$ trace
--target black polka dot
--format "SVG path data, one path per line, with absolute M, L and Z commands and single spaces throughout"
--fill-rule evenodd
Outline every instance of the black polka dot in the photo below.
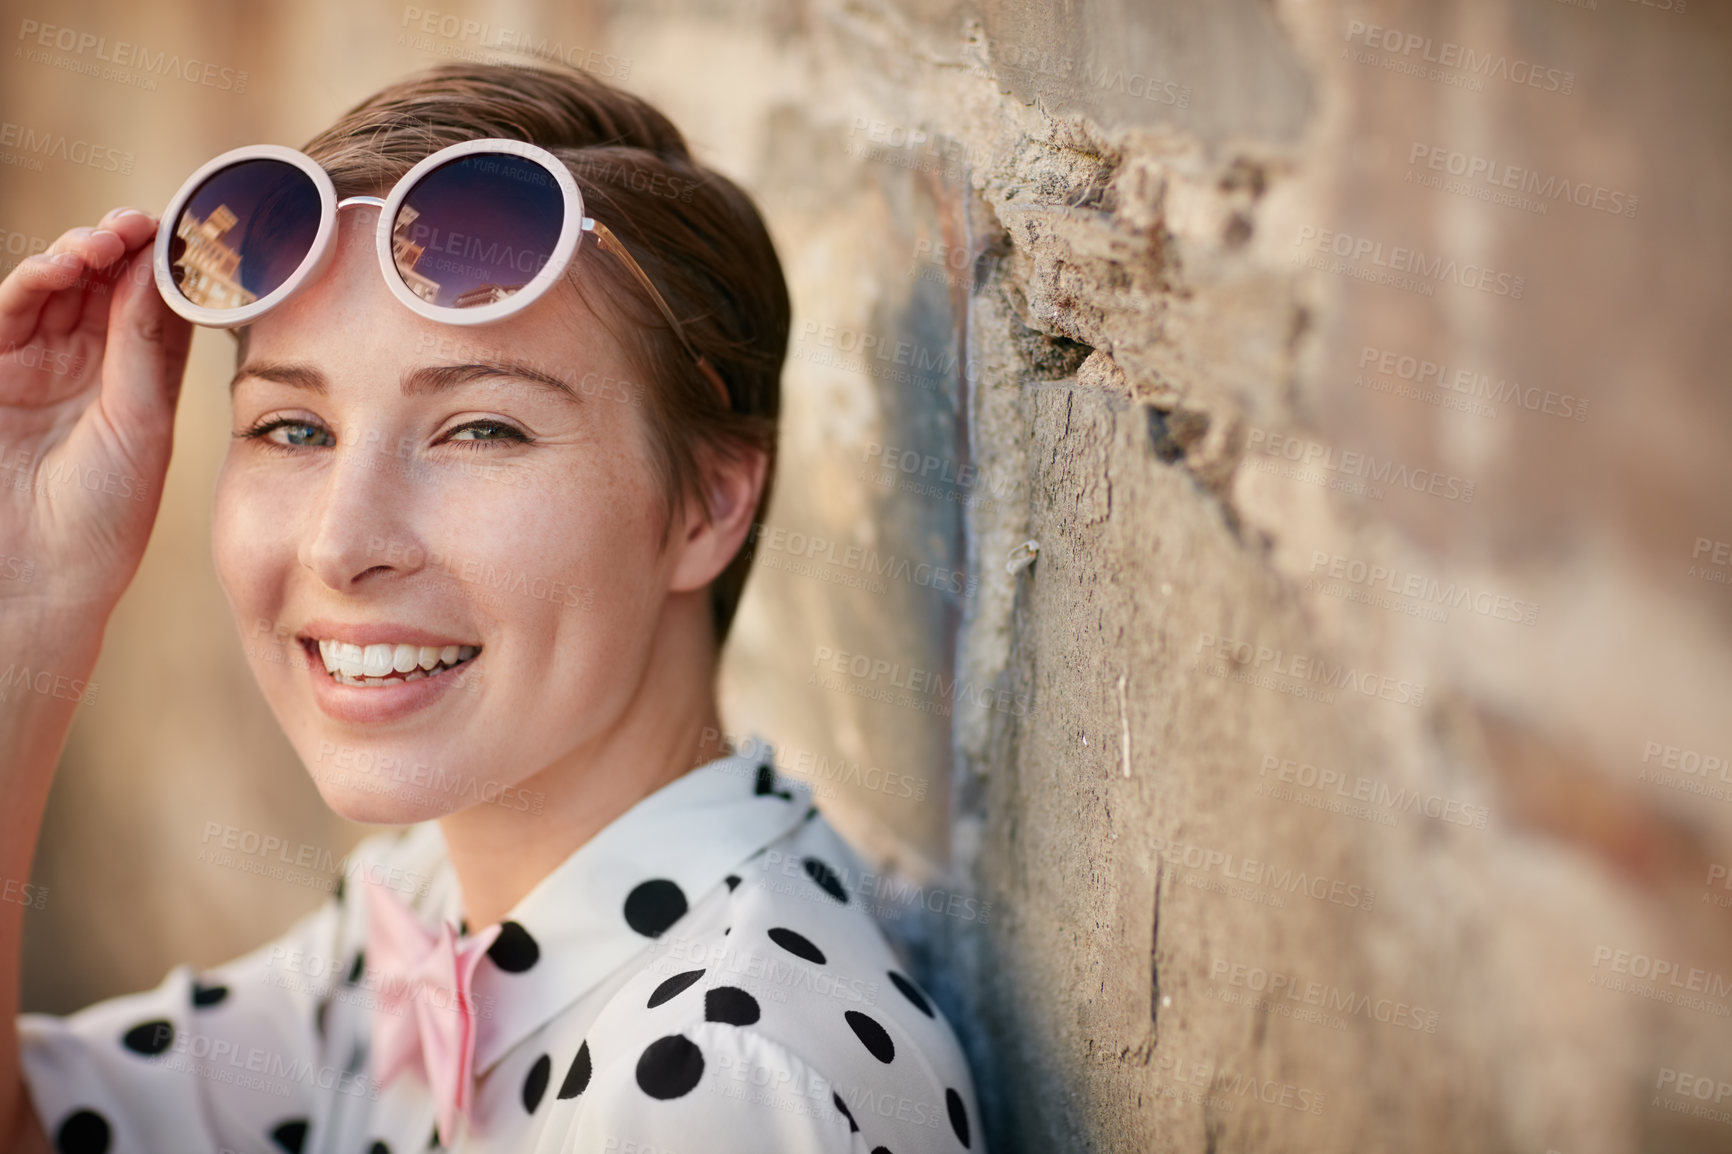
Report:
M 509 920 L 501 923 L 501 932 L 488 949 L 487 955 L 499 969 L 511 973 L 522 973 L 535 965 L 540 955 L 539 946 L 526 929 L 516 921 Z
M 208 986 L 204 986 L 195 980 L 192 984 L 191 991 L 191 1000 L 194 1007 L 205 1008 L 219 1004 L 228 996 L 229 990 L 227 986 L 219 984 Z
M 893 1042 L 889 1035 L 877 1021 L 865 1014 L 858 1011 L 850 1010 L 845 1012 L 845 1017 L 850 1027 L 871 1054 L 881 1062 L 887 1064 L 892 1061 L 895 1051 Z
M 809 807 L 804 816 L 803 821 L 809 822 L 818 817 L 820 812 L 816 806 Z
M 346 878 L 340 874 L 336 880 L 333 892 L 333 896 L 336 901 L 340 903 L 343 901 L 345 893 L 345 884 Z
M 629 894 L 624 905 L 624 916 L 631 929 L 646 937 L 658 937 L 667 929 L 684 916 L 688 908 L 686 897 L 678 885 L 668 879 L 653 879 L 637 885 Z
M 530 1068 L 522 1088 L 522 1101 L 526 1110 L 532 1115 L 545 1094 L 551 1075 L 552 1063 L 549 1055 L 543 1053 Z
M 141 1055 L 152 1056 L 162 1053 L 169 1047 L 174 1037 L 174 1027 L 169 1021 L 158 1019 L 139 1024 L 126 1032 L 122 1039 L 123 1046 Z
M 737 875 L 730 874 L 725 878 L 725 882 L 729 890 L 732 891 L 740 884 L 741 880 Z
M 353 985 L 359 981 L 364 971 L 364 950 L 358 950 L 354 958 L 351 966 L 345 978 L 346 984 Z
M 662 1037 L 646 1048 L 636 1067 L 636 1080 L 641 1089 L 651 1097 L 663 1100 L 681 1097 L 696 1087 L 703 1074 L 704 1060 L 700 1049 L 682 1034 Z
M 707 1021 L 742 1026 L 752 1025 L 760 1019 L 761 1011 L 757 1000 L 745 990 L 730 985 L 707 990 L 705 997 L 705 1017 Z
M 893 985 L 920 1011 L 929 1018 L 934 1018 L 935 1015 L 927 1000 L 910 980 L 895 971 L 890 971 L 888 975 Z
M 685 990 L 702 977 L 704 970 L 701 968 L 674 975 L 659 984 L 648 1000 L 646 1008 L 655 1008 L 670 1000 Z
M 467 936 L 469 933 L 469 928 L 466 918 L 460 918 L 459 925 L 459 932 L 460 936 Z
M 328 1001 L 321 1001 L 315 1011 L 315 1025 L 318 1035 L 322 1038 L 327 1034 L 327 1021 L 330 1004 Z
M 110 1147 L 111 1137 L 110 1126 L 103 1116 L 91 1109 L 79 1109 L 67 1116 L 61 1123 L 56 1133 L 55 1142 L 56 1149 L 63 1154 L 106 1154 Z
M 807 961 L 820 965 L 825 964 L 826 958 L 822 951 L 806 937 L 792 930 L 776 926 L 768 931 L 769 938 L 776 944 L 785 950 Z
M 806 874 L 821 888 L 832 897 L 843 904 L 847 904 L 848 898 L 845 890 L 837 874 L 829 865 L 814 857 L 806 857 L 803 863 Z
M 368 1154 L 391 1154 L 390 1147 L 382 1140 L 375 1140 L 369 1148 Z
M 775 773 L 773 767 L 767 764 L 761 764 L 757 767 L 754 794 L 762 796 L 774 796 L 787 800 L 791 800 L 793 796 L 791 791 L 775 789 Z
M 870 1154 L 892 1154 L 885 1146 L 878 1146 L 873 1148 Z
M 838 1093 L 833 1092 L 833 1101 L 835 1106 L 848 1122 L 852 1132 L 859 1132 L 859 1127 L 844 1101 Z
M 970 1148 L 970 1133 L 967 1113 L 961 1097 L 954 1088 L 946 1088 L 946 1105 L 953 1131 L 965 1149 Z
M 288 1154 L 300 1154 L 303 1148 L 308 1130 L 308 1121 L 302 1117 L 285 1121 L 279 1124 L 270 1131 L 270 1138 L 276 1145 Z
M 439 1138 L 437 1125 L 436 1122 L 431 1131 L 426 1147 L 426 1149 L 430 1150 L 442 1148 Z
M 568 1099 L 576 1097 L 584 1091 L 590 1080 L 592 1072 L 592 1063 L 588 1045 L 586 1040 L 580 1047 L 557 1094 L 557 1099 Z

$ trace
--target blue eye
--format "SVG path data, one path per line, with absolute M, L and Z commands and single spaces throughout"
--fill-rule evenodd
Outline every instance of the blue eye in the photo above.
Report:
M 285 418 L 267 422 L 255 427 L 243 435 L 250 439 L 261 440 L 276 446 L 287 447 L 328 447 L 334 443 L 334 438 L 322 426 L 309 422 Z M 281 430 L 282 438 L 271 435 Z
M 286 444 L 301 446 L 311 445 L 320 437 L 325 438 L 322 443 L 329 444 L 332 439 L 325 431 L 314 425 L 303 423 L 292 423 L 281 426 Z

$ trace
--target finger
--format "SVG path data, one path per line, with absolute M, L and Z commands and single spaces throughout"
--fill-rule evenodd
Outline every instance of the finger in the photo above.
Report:
M 54 295 L 69 291 L 82 292 L 80 281 L 86 271 L 84 259 L 75 253 L 50 254 L 45 252 L 23 259 L 0 283 L 0 346 L 9 346 L 25 342 L 36 332 L 43 309 Z
M 83 251 L 83 242 L 97 230 L 89 226 L 77 226 L 64 232 L 52 242 L 46 251 L 51 255 L 68 251 Z
M 99 227 L 69 230 L 57 243 L 61 251 L 76 254 L 84 261 L 86 271 L 79 291 L 59 294 L 46 303 L 39 320 L 39 329 L 45 335 L 56 335 L 70 332 L 82 324 L 99 331 L 105 323 L 112 285 L 121 268 L 129 247 L 123 237 L 112 229 Z
M 126 253 L 129 247 L 120 235 L 111 228 L 101 227 L 93 228 L 81 227 L 64 233 L 48 250 L 51 254 L 62 252 L 73 252 L 82 257 L 91 269 L 105 269 Z
M 99 221 L 97 227 L 115 232 L 124 241 L 129 252 L 146 240 L 154 239 L 157 228 L 156 218 L 135 208 L 121 207 L 111 210 Z
M 75 237 L 68 233 L 68 247 L 80 252 L 95 269 L 106 269 L 123 257 L 129 255 L 141 245 L 154 240 L 157 230 L 157 219 L 135 208 L 121 207 L 109 211 L 87 235 Z
M 79 310 L 71 322 L 59 314 L 53 317 L 54 323 L 66 322 L 71 329 L 102 341 L 105 337 L 115 281 L 127 266 L 127 260 L 117 259 L 105 267 L 94 268 L 87 275 L 87 285 L 81 297 Z M 125 247 L 124 256 L 129 256 L 143 246 L 149 247 L 156 237 L 156 219 L 136 209 L 118 207 L 105 215 L 95 231 L 98 238 L 104 231 L 113 233 Z M 136 275 L 149 277 L 154 270 L 147 267 Z M 58 308 L 58 301 L 49 308 Z
M 192 325 L 165 304 L 151 277 L 151 250 L 143 247 L 134 253 L 116 281 L 104 358 L 101 403 L 115 429 L 133 450 L 136 464 L 142 468 L 155 468 L 148 455 L 159 449 L 165 456 L 192 336 Z
M 67 230 L 42 254 L 22 262 L 0 287 L 0 343 L 21 343 L 39 332 L 46 337 L 62 335 L 79 321 L 92 276 L 113 265 L 128 249 L 125 239 L 115 229 L 82 227 Z M 137 236 L 139 226 L 128 217 L 124 224 Z M 7 286 L 23 290 L 17 293 L 6 292 Z
M 62 337 L 76 327 L 94 291 L 105 293 L 103 269 L 97 262 L 95 230 L 85 230 L 85 234 L 66 241 L 58 253 L 77 256 L 82 263 L 82 272 L 76 283 L 64 291 L 54 294 L 44 305 L 38 320 L 38 333 L 46 339 Z M 115 247 L 119 244 L 118 239 L 109 234 Z M 103 243 L 102 248 L 107 251 L 111 246 Z M 56 250 L 51 247 L 49 252 L 56 255 Z

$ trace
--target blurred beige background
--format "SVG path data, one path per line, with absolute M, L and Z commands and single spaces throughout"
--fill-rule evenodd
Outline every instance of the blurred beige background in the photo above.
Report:
M 119 202 L 157 207 L 201 160 L 244 141 L 300 142 L 378 84 L 436 59 L 523 37 L 649 97 L 763 204 L 796 300 L 778 493 L 723 676 L 730 728 L 772 737 L 867 856 L 939 895 L 942 914 L 890 900 L 879 913 L 964 1038 L 994 1150 L 1678 1152 L 1732 1149 L 1732 390 L 1732 217 L 1732 9 L 1696 0 L 1083 0 L 653 0 L 595 8 L 545 4 L 40 4 L 6 2 L 0 119 L 133 155 L 129 174 L 0 159 L 0 254 L 8 259 Z M 213 825 L 341 851 L 361 832 L 330 820 L 259 702 L 208 563 L 208 500 L 223 433 L 229 338 L 207 331 L 196 343 L 167 503 L 142 574 L 121 608 L 59 777 L 35 877 L 50 897 L 28 920 L 26 1005 L 59 1011 L 155 982 L 173 961 L 213 962 L 261 941 L 320 898 L 316 887 L 206 865 L 197 857 Z M 61 68 L 85 35 L 181 49 L 248 77 L 244 94 L 160 78 L 152 92 Z M 886 690 L 835 654 L 957 677 L 970 692 Z M 884 580 L 831 560 L 813 539 L 912 563 Z M 68 50 L 33 59 L 15 41 L 46 23 L 75 30 Z M 962 574 L 954 594 L 913 577 L 919 565 Z

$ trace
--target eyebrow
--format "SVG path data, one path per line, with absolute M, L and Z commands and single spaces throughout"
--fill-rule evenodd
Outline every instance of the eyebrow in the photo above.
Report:
M 424 366 L 407 371 L 399 378 L 403 396 L 431 395 L 481 380 L 513 378 L 556 391 L 581 404 L 581 395 L 568 381 L 524 362 L 507 358 L 490 359 L 470 363 Z M 300 363 L 257 361 L 245 364 L 237 370 L 229 385 L 231 396 L 241 379 L 254 377 L 323 395 L 329 392 L 328 380 L 316 367 Z

